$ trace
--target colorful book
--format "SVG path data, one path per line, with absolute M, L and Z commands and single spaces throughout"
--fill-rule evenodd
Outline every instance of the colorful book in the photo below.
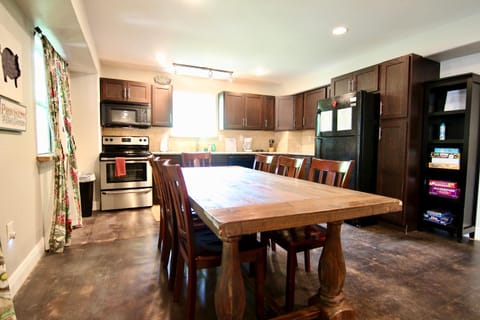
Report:
M 429 186 L 435 186 L 449 188 L 457 188 L 458 186 L 457 182 L 453 182 L 440 180 L 429 180 Z
M 434 186 L 429 186 L 429 194 L 432 195 L 447 198 L 454 199 L 458 199 L 460 196 L 460 189 L 458 188 L 449 188 Z

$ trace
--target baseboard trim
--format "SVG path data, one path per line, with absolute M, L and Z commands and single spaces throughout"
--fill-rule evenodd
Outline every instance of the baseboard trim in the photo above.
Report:
M 37 243 L 27 256 L 14 272 L 8 278 L 9 282 L 10 290 L 12 297 L 14 297 L 42 257 L 45 255 L 44 242 L 43 236 Z

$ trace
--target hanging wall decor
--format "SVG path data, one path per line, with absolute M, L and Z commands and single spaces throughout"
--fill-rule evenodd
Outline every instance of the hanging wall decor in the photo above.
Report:
M 13 102 L 1 97 L 0 98 L 0 129 L 16 131 L 26 131 L 26 126 L 27 118 L 26 107 Z
M 1 61 L 0 66 L 1 67 L 0 74 L 0 95 L 21 103 L 23 99 L 22 76 L 22 49 L 20 43 L 4 26 L 0 24 L 0 57 Z

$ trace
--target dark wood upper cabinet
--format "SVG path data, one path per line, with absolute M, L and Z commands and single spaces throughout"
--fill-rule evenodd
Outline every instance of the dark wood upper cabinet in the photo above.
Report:
M 273 96 L 264 96 L 263 99 L 263 129 L 266 130 L 274 130 L 275 128 L 275 97 Z
M 152 109 L 151 113 L 152 119 L 152 126 L 168 127 L 172 127 L 173 123 L 172 102 L 172 86 L 168 86 L 152 85 Z
M 275 129 L 279 131 L 286 130 L 291 130 L 295 129 L 294 126 L 294 109 L 295 111 L 294 102 L 294 96 L 277 96 L 275 99 L 275 114 L 276 120 Z M 303 102 L 302 105 L 303 108 Z
M 299 130 L 303 129 L 303 125 L 304 105 L 304 93 L 299 93 L 294 96 L 294 101 L 293 99 L 294 107 L 293 129 Z
M 379 68 L 378 64 L 373 66 L 358 70 L 354 72 L 339 76 L 331 79 L 331 95 L 332 97 L 341 95 L 346 93 L 353 92 L 361 90 L 370 91 L 378 91 Z
M 245 94 L 244 119 L 244 129 L 263 129 L 263 125 L 262 121 L 263 117 L 263 96 L 259 95 L 249 94 Z
M 261 95 L 230 92 L 221 92 L 219 95 L 219 111 L 220 129 L 238 129 L 261 130 L 272 130 L 273 126 L 274 113 L 273 106 L 273 97 Z
M 380 88 L 381 96 L 380 114 L 382 119 L 401 117 L 406 117 L 408 114 L 408 98 L 409 82 L 405 80 L 408 79 L 410 67 L 410 56 L 404 56 L 382 63 L 381 67 Z
M 100 89 L 101 100 L 104 101 L 129 102 L 151 104 L 151 85 L 147 83 L 139 82 L 116 79 L 100 78 Z
M 315 129 L 316 118 L 318 101 L 322 99 L 325 99 L 327 95 L 327 91 L 326 87 L 322 87 L 317 89 L 309 91 L 304 93 L 304 106 L 303 110 L 302 129 Z

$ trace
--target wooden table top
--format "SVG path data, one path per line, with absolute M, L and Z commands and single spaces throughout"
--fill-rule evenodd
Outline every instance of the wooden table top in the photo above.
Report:
M 221 238 L 225 238 L 253 233 L 301 226 L 311 224 L 337 221 L 400 211 L 403 203 L 398 199 L 315 183 L 306 180 L 290 178 L 241 167 L 230 166 L 221 167 L 182 168 L 192 206 L 205 223 Z

